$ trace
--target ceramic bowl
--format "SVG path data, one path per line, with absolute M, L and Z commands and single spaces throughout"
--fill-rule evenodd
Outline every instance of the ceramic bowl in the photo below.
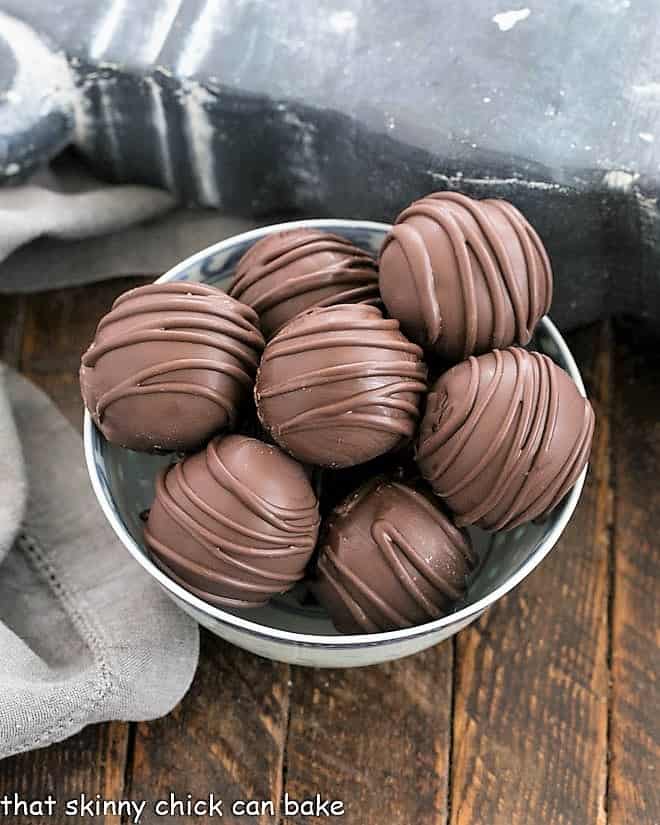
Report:
M 276 660 L 309 666 L 336 667 L 370 665 L 410 655 L 447 639 L 478 618 L 489 607 L 529 575 L 556 544 L 575 509 L 584 484 L 586 469 L 572 490 L 544 521 L 531 523 L 503 533 L 489 534 L 473 528 L 470 534 L 483 561 L 470 584 L 466 598 L 449 616 L 412 628 L 367 635 L 339 635 L 322 609 L 305 604 L 303 587 L 272 601 L 268 607 L 245 611 L 223 609 L 207 604 L 173 581 L 153 563 L 144 544 L 140 514 L 152 504 L 155 474 L 171 459 L 124 450 L 107 442 L 86 412 L 84 430 L 86 460 L 93 488 L 107 519 L 130 554 L 184 611 L 217 635 L 256 654 Z M 161 277 L 159 282 L 184 281 L 206 282 L 225 289 L 240 257 L 255 241 L 273 232 L 306 225 L 342 235 L 364 249 L 377 253 L 390 226 L 383 223 L 327 219 L 295 222 L 264 227 L 224 240 L 186 259 Z M 531 346 L 548 355 L 570 374 L 583 395 L 585 387 L 566 343 L 547 316 L 540 323 Z

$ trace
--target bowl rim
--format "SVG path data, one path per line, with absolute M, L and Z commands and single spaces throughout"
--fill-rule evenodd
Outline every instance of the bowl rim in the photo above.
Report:
M 318 635 L 274 628 L 227 612 L 200 599 L 172 580 L 155 564 L 133 538 L 121 520 L 101 481 L 94 457 L 94 443 L 104 439 L 85 408 L 84 419 L 84 453 L 92 487 L 103 512 L 115 533 L 134 559 L 167 591 L 190 608 L 234 629 L 274 642 L 327 649 L 351 649 L 403 642 L 438 632 L 455 624 L 467 624 L 508 593 L 530 574 L 555 546 L 573 514 L 581 494 L 588 469 L 588 464 L 561 504 L 558 517 L 549 532 L 532 554 L 517 571 L 491 592 L 461 609 L 435 620 L 408 628 L 370 634 Z M 370 231 L 385 235 L 391 228 L 389 224 L 371 221 L 326 218 L 283 222 L 253 229 L 212 244 L 186 258 L 156 279 L 155 284 L 176 280 L 180 273 L 209 258 L 243 243 L 252 243 L 273 232 L 307 227 L 337 231 L 344 229 Z M 569 349 L 554 323 L 546 315 L 539 322 L 552 339 L 565 362 L 566 370 L 574 381 L 581 395 L 586 397 L 584 385 L 576 363 Z

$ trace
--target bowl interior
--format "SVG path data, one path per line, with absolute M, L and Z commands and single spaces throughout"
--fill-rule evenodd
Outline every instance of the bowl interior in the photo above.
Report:
M 173 460 L 168 456 L 153 456 L 122 449 L 107 442 L 89 420 L 86 447 L 93 481 L 103 507 L 121 538 L 133 555 L 173 594 L 209 614 L 230 624 L 246 620 L 262 627 L 297 634 L 332 637 L 338 635 L 323 609 L 308 603 L 306 589 L 303 584 L 287 595 L 274 600 L 267 607 L 246 611 L 223 610 L 205 605 L 173 583 L 163 580 L 163 575 L 151 561 L 143 540 L 141 513 L 152 504 L 156 471 Z M 490 534 L 471 528 L 472 539 L 481 559 L 481 564 L 470 582 L 466 598 L 451 616 L 432 623 L 436 627 L 456 621 L 472 612 L 478 612 L 528 573 L 545 555 L 556 541 L 576 505 L 584 475 L 574 489 L 545 520 L 526 524 L 506 533 Z M 274 228 L 270 227 L 248 233 L 199 253 L 162 276 L 161 281 L 187 280 L 209 283 L 225 289 L 237 262 L 249 246 Z M 388 227 L 382 224 L 327 220 L 312 223 L 345 236 L 364 249 L 377 254 Z M 583 387 L 575 365 L 559 334 L 548 319 L 543 319 L 530 348 L 544 352 L 570 373 L 582 392 Z

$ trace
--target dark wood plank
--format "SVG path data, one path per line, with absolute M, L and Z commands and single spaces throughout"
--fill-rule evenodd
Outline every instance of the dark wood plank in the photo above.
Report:
M 76 378 L 79 354 L 87 344 L 100 315 L 107 309 L 116 295 L 136 282 L 130 278 L 121 281 L 83 289 L 70 289 L 30 296 L 3 296 L 0 300 L 0 356 L 13 365 L 18 366 L 48 393 L 76 426 L 81 426 L 81 408 Z M 47 749 L 25 754 L 0 762 L 0 795 L 18 793 L 24 798 L 39 799 L 50 792 L 59 800 L 99 794 L 108 799 L 122 799 L 130 725 L 118 722 L 91 727 L 67 741 Z M 72 820 L 64 816 L 63 804 L 50 822 L 54 825 L 66 825 Z M 107 816 L 94 820 L 101 825 L 115 825 L 117 817 Z M 32 817 L 11 819 L 17 825 L 27 825 L 36 821 Z
M 287 825 L 306 825 L 310 822 L 344 822 L 362 825 L 381 825 L 385 822 L 421 825 L 444 825 L 447 814 L 447 784 L 451 729 L 452 643 L 448 642 L 413 657 L 384 665 L 350 670 L 314 670 L 297 668 L 293 670 L 290 727 L 286 757 L 286 792 L 295 800 L 310 799 L 316 794 L 345 802 L 344 819 L 322 817 L 315 819 L 302 815 L 283 817 Z
M 649 825 L 660 822 L 660 602 L 658 591 L 660 579 L 660 540 L 659 536 L 660 488 L 660 362 L 657 339 L 644 336 L 638 326 L 621 326 L 617 329 L 615 386 L 619 387 L 615 411 L 614 452 L 616 485 L 614 594 L 613 600 L 611 755 L 609 794 L 610 821 L 618 825 Z
M 208 799 L 210 791 L 225 801 L 223 823 L 274 825 L 279 822 L 279 804 L 282 791 L 282 761 L 289 706 L 289 666 L 256 657 L 203 632 L 201 663 L 192 688 L 179 707 L 169 717 L 138 726 L 133 754 L 132 779 L 129 791 L 132 799 L 167 800 L 171 791 L 185 803 L 188 794 L 199 800 Z M 273 802 L 274 815 L 232 816 L 230 807 L 234 801 L 251 799 Z M 151 810 L 141 821 L 146 825 L 167 821 L 173 825 L 195 825 L 217 820 L 200 815 L 187 817 L 177 814 L 166 819 L 159 819 Z
M 66 825 L 81 820 L 65 816 L 67 800 L 79 800 L 82 793 L 89 799 L 100 793 L 104 799 L 121 799 L 124 791 L 124 770 L 126 758 L 127 726 L 121 722 L 90 727 L 78 735 L 64 742 L 45 749 L 18 755 L 0 762 L 0 799 L 7 795 L 13 800 L 15 793 L 24 801 L 45 800 L 50 793 L 58 802 L 54 815 L 43 819 L 51 825 Z M 7 821 L 15 825 L 34 825 L 42 819 L 32 816 L 10 816 Z M 93 819 L 96 825 L 120 825 L 120 817 L 107 815 Z
M 80 396 L 78 381 L 78 372 L 81 354 L 90 342 L 99 319 L 110 307 L 115 297 L 128 288 L 150 280 L 143 278 L 123 278 L 96 285 L 38 293 L 28 297 L 21 357 L 21 370 L 48 394 L 76 428 L 81 429 L 83 406 Z
M 588 483 L 574 518 L 558 546 L 529 578 L 458 637 L 450 804 L 452 825 L 527 825 L 534 823 L 603 825 L 606 821 L 608 654 L 608 580 L 611 510 L 611 494 L 609 461 L 610 433 L 611 349 L 606 327 L 574 334 L 570 342 L 583 370 L 596 411 L 598 425 Z
M 25 310 L 26 300 L 24 296 L 10 295 L 0 295 L 0 360 L 14 367 L 18 367 L 21 349 L 25 317 Z

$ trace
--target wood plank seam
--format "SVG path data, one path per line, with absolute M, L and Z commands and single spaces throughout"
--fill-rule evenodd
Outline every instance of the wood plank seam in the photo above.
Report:
M 615 445 L 613 440 L 612 425 L 614 418 L 615 396 L 612 388 L 614 347 L 614 338 L 611 324 L 608 320 L 601 327 L 598 370 L 603 373 L 596 376 L 596 383 L 600 390 L 599 404 L 606 412 L 602 426 L 607 427 L 606 441 L 608 447 L 606 461 L 606 469 L 608 484 L 607 536 L 608 546 L 607 656 L 608 686 L 607 698 L 606 753 L 606 770 L 604 806 L 606 824 L 610 822 L 610 784 L 611 774 L 613 693 L 612 689 L 613 655 L 614 602 L 615 594 L 615 549 L 616 511 L 614 505 L 616 498 L 616 464 L 614 458 Z
M 446 804 L 445 802 L 446 818 L 445 823 L 450 823 L 452 820 L 452 798 L 454 775 L 453 760 L 454 748 L 455 744 L 454 739 L 455 735 L 454 724 L 456 699 L 458 687 L 457 652 L 457 634 L 450 638 L 452 651 L 451 658 L 451 676 L 450 685 L 451 685 L 449 726 L 448 735 L 448 752 L 449 756 L 447 770 Z
M 123 778 L 122 798 L 132 800 L 133 783 L 132 778 L 132 773 L 134 765 L 135 750 L 137 731 L 137 723 L 130 721 L 126 741 L 126 751 Z M 121 825 L 132 825 L 128 813 L 122 813 Z
M 293 666 L 290 666 L 289 678 L 287 680 L 285 717 L 283 747 L 281 753 L 280 786 L 277 801 L 278 808 L 276 816 L 277 825 L 283 825 L 284 819 L 284 799 L 287 788 L 288 770 L 288 755 L 287 751 L 288 747 L 291 725 L 291 692 L 293 684 L 292 679 L 292 672 Z

